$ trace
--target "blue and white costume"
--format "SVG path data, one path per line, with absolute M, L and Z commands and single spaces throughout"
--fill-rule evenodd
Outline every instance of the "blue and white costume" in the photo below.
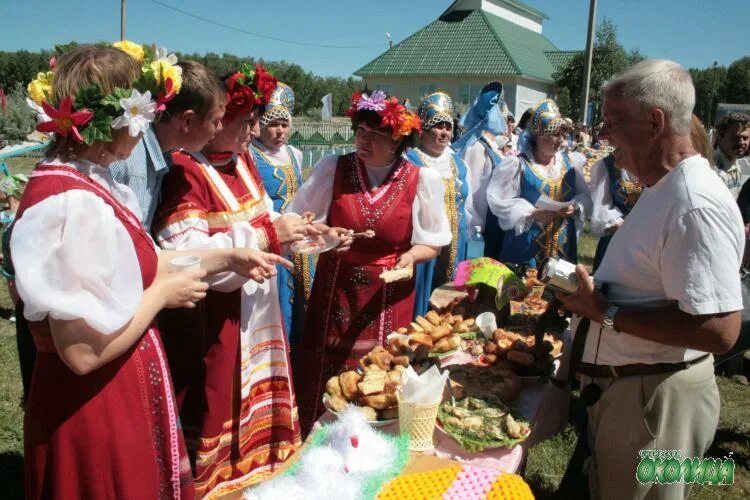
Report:
M 256 139 L 249 148 L 257 167 L 264 186 L 274 205 L 274 211 L 281 213 L 290 204 L 302 183 L 302 153 L 292 146 L 286 145 L 279 149 L 269 148 Z M 281 266 L 277 266 L 277 277 L 281 309 L 287 334 L 292 352 L 299 343 L 304 324 L 305 306 L 311 290 L 314 268 L 312 264 L 312 257 L 308 255 L 294 254 L 292 258 L 294 265 L 293 273 Z M 294 94 L 291 88 L 279 82 L 260 120 L 260 127 L 265 127 L 276 120 L 287 120 L 291 126 L 291 121 L 294 104 Z
M 506 118 L 509 112 L 504 101 L 502 83 L 492 82 L 484 87 L 472 106 L 461 119 L 460 125 L 466 130 L 460 139 L 454 143 L 453 148 L 461 157 L 467 165 L 471 178 L 471 190 L 474 211 L 481 221 L 476 224 L 483 227 L 485 244 L 485 256 L 498 259 L 503 238 L 501 229 L 494 214 L 488 209 L 487 198 L 487 188 L 493 172 L 498 168 L 502 159 L 491 143 L 495 136 L 508 133 Z
M 465 259 L 468 233 L 474 219 L 468 168 L 461 158 L 450 147 L 446 147 L 439 156 L 432 156 L 420 148 L 414 148 L 407 151 L 406 158 L 418 167 L 433 169 L 441 175 L 444 187 L 444 204 L 452 235 L 451 243 L 443 248 L 440 254 L 432 260 L 418 264 L 416 270 L 415 315 L 424 315 L 429 309 L 429 298 L 434 288 L 452 280 L 458 263 Z M 426 97 L 420 105 L 418 113 L 423 123 L 423 130 L 427 131 L 441 123 L 453 124 L 453 106 L 451 98 L 446 93 L 436 92 Z
M 494 171 L 487 190 L 487 199 L 491 210 L 497 217 L 501 229 L 505 231 L 499 260 L 509 263 L 522 264 L 536 267 L 547 257 L 561 258 L 575 263 L 577 259 L 577 239 L 583 224 L 584 216 L 590 210 L 591 204 L 588 187 L 580 171 L 586 160 L 581 154 L 557 152 L 553 164 L 545 166 L 538 164 L 534 157 L 534 137 L 559 134 L 565 124 L 554 101 L 546 100 L 538 105 L 530 123 L 519 140 L 520 156 L 505 158 L 499 168 Z M 556 217 L 549 223 L 538 222 L 530 217 L 542 194 L 557 202 L 573 202 L 576 214 L 569 217 Z

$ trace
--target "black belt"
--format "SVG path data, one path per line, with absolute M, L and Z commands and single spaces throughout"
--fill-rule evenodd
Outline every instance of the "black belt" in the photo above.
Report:
M 578 365 L 577 372 L 593 378 L 612 378 L 632 376 L 654 375 L 674 372 L 686 369 L 703 361 L 709 357 L 708 353 L 694 360 L 684 362 L 672 363 L 640 364 L 631 364 L 618 366 L 606 365 L 598 365 L 582 362 Z

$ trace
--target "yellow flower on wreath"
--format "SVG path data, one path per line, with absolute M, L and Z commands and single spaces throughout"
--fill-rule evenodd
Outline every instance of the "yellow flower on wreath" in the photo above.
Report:
M 169 62 L 165 59 L 158 59 L 150 63 L 150 68 L 153 70 L 156 81 L 161 87 L 167 79 L 171 79 L 172 83 L 172 90 L 175 94 L 180 92 L 182 81 L 182 68 Z
M 143 63 L 145 55 L 144 50 L 142 46 L 133 42 L 127 40 L 124 40 L 113 43 L 113 46 L 127 53 L 137 61 L 140 63 Z
M 27 87 L 27 91 L 32 100 L 37 104 L 41 106 L 42 102 L 48 101 L 52 93 L 52 85 L 54 77 L 54 73 L 50 71 L 46 72 L 39 72 L 36 78 L 29 83 Z

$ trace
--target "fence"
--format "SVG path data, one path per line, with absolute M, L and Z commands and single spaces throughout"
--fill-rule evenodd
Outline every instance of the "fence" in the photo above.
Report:
M 41 159 L 44 155 L 44 151 L 49 143 L 24 143 L 4 148 L 0 152 L 0 173 L 7 175 L 11 174 L 10 169 L 6 161 L 11 158 L 20 157 L 28 157 Z

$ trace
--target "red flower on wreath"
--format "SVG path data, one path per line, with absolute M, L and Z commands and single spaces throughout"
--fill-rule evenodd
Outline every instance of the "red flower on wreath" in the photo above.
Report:
M 385 108 L 382 112 L 378 113 L 382 116 L 380 127 L 390 127 L 394 134 L 400 130 L 401 124 L 404 118 L 405 107 L 399 103 L 395 97 L 392 97 L 386 101 Z
M 58 109 L 53 107 L 45 101 L 42 102 L 42 107 L 44 111 L 51 120 L 46 122 L 39 123 L 36 128 L 38 131 L 48 133 L 53 132 L 61 135 L 65 137 L 72 134 L 73 139 L 80 143 L 84 142 L 77 127 L 85 126 L 93 117 L 92 111 L 85 110 L 73 112 L 73 100 L 71 96 L 67 96 L 60 104 Z
M 346 111 L 346 114 L 351 118 L 356 114 L 357 110 L 357 106 L 361 98 L 362 94 L 361 92 L 352 92 L 352 102 L 350 106 Z
M 413 132 L 422 133 L 422 122 L 420 118 L 414 113 L 406 112 L 403 120 L 398 131 L 394 130 L 394 138 L 397 136 L 408 136 Z
M 274 76 L 267 72 L 266 68 L 260 65 L 256 65 L 255 73 L 253 81 L 253 86 L 256 90 L 256 94 L 258 95 L 260 104 L 265 106 L 269 103 L 272 95 L 277 86 L 277 81 Z
M 174 98 L 176 94 L 173 90 L 173 82 L 171 78 L 166 78 L 165 82 L 165 86 L 166 92 L 159 92 L 156 98 L 156 107 L 155 112 L 158 113 L 164 111 L 166 108 L 166 104 Z

